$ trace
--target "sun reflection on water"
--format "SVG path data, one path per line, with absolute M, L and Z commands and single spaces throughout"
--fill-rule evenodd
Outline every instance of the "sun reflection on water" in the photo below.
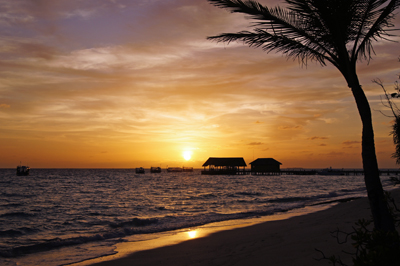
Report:
M 196 230 L 192 230 L 192 231 L 187 232 L 189 238 L 191 239 L 196 238 L 197 234 L 197 231 Z

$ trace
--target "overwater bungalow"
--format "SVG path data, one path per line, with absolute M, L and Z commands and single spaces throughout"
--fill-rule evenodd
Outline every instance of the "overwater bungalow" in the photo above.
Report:
M 247 165 L 242 157 L 210 157 L 203 165 L 204 169 L 201 173 L 205 175 L 231 175 L 246 174 L 245 168 Z
M 250 163 L 251 167 L 251 174 L 254 175 L 280 175 L 280 166 L 282 163 L 272 158 L 259 158 Z

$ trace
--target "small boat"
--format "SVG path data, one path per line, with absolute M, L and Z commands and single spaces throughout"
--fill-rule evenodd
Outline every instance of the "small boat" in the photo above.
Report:
M 144 174 L 145 172 L 144 168 L 142 167 L 138 167 L 140 168 L 136 168 L 135 170 L 137 174 Z
M 150 170 L 151 173 L 161 173 L 161 168 L 159 167 L 151 167 Z
M 30 168 L 29 166 L 25 166 L 19 165 L 21 166 L 17 166 L 16 171 L 16 175 L 19 176 L 28 176 L 29 174 Z
M 183 172 L 183 168 L 177 167 L 169 167 L 168 169 L 167 167 L 167 172 Z

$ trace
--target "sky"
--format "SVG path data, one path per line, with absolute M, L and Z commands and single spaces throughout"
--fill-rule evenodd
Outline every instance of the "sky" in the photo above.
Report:
M 247 29 L 250 21 L 240 14 L 232 14 L 201 0 L 0 0 L 0 168 L 13 168 L 21 163 L 32 168 L 128 168 L 157 166 L 166 167 L 200 167 L 210 157 L 243 157 L 247 164 L 258 158 L 273 158 L 281 162 L 283 168 L 301 167 L 308 168 L 361 168 L 361 122 L 351 92 L 339 71 L 330 65 L 323 67 L 316 63 L 303 66 L 279 53 L 270 53 L 238 43 L 218 43 L 205 39 L 210 36 Z M 387 116 L 391 113 L 382 103 L 383 90 L 371 80 L 380 78 L 388 91 L 392 91 L 400 71 L 400 43 L 381 41 L 374 44 L 375 54 L 370 62 L 359 62 L 357 69 L 360 81 L 371 104 L 379 168 L 397 168 L 392 155 L 394 147 L 390 134 L 392 118 Z M 282 2 L 277 0 L 259 1 L 269 6 L 275 6 Z M 394 22 L 400 29 L 400 16 Z

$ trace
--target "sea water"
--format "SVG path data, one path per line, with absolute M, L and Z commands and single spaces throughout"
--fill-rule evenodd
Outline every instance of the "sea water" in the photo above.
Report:
M 149 238 L 157 233 L 198 226 L 214 222 L 258 217 L 272 215 L 312 205 L 356 197 L 366 197 L 363 176 L 321 176 L 317 175 L 303 176 L 288 175 L 274 176 L 257 176 L 247 175 L 219 176 L 201 175 L 199 169 L 193 172 L 171 173 L 166 172 L 138 174 L 132 169 L 32 169 L 29 176 L 15 176 L 15 169 L 0 169 L 0 265 L 64 265 L 114 253 L 115 245 L 133 236 L 139 239 Z M 389 177 L 381 176 L 384 187 L 392 187 Z

